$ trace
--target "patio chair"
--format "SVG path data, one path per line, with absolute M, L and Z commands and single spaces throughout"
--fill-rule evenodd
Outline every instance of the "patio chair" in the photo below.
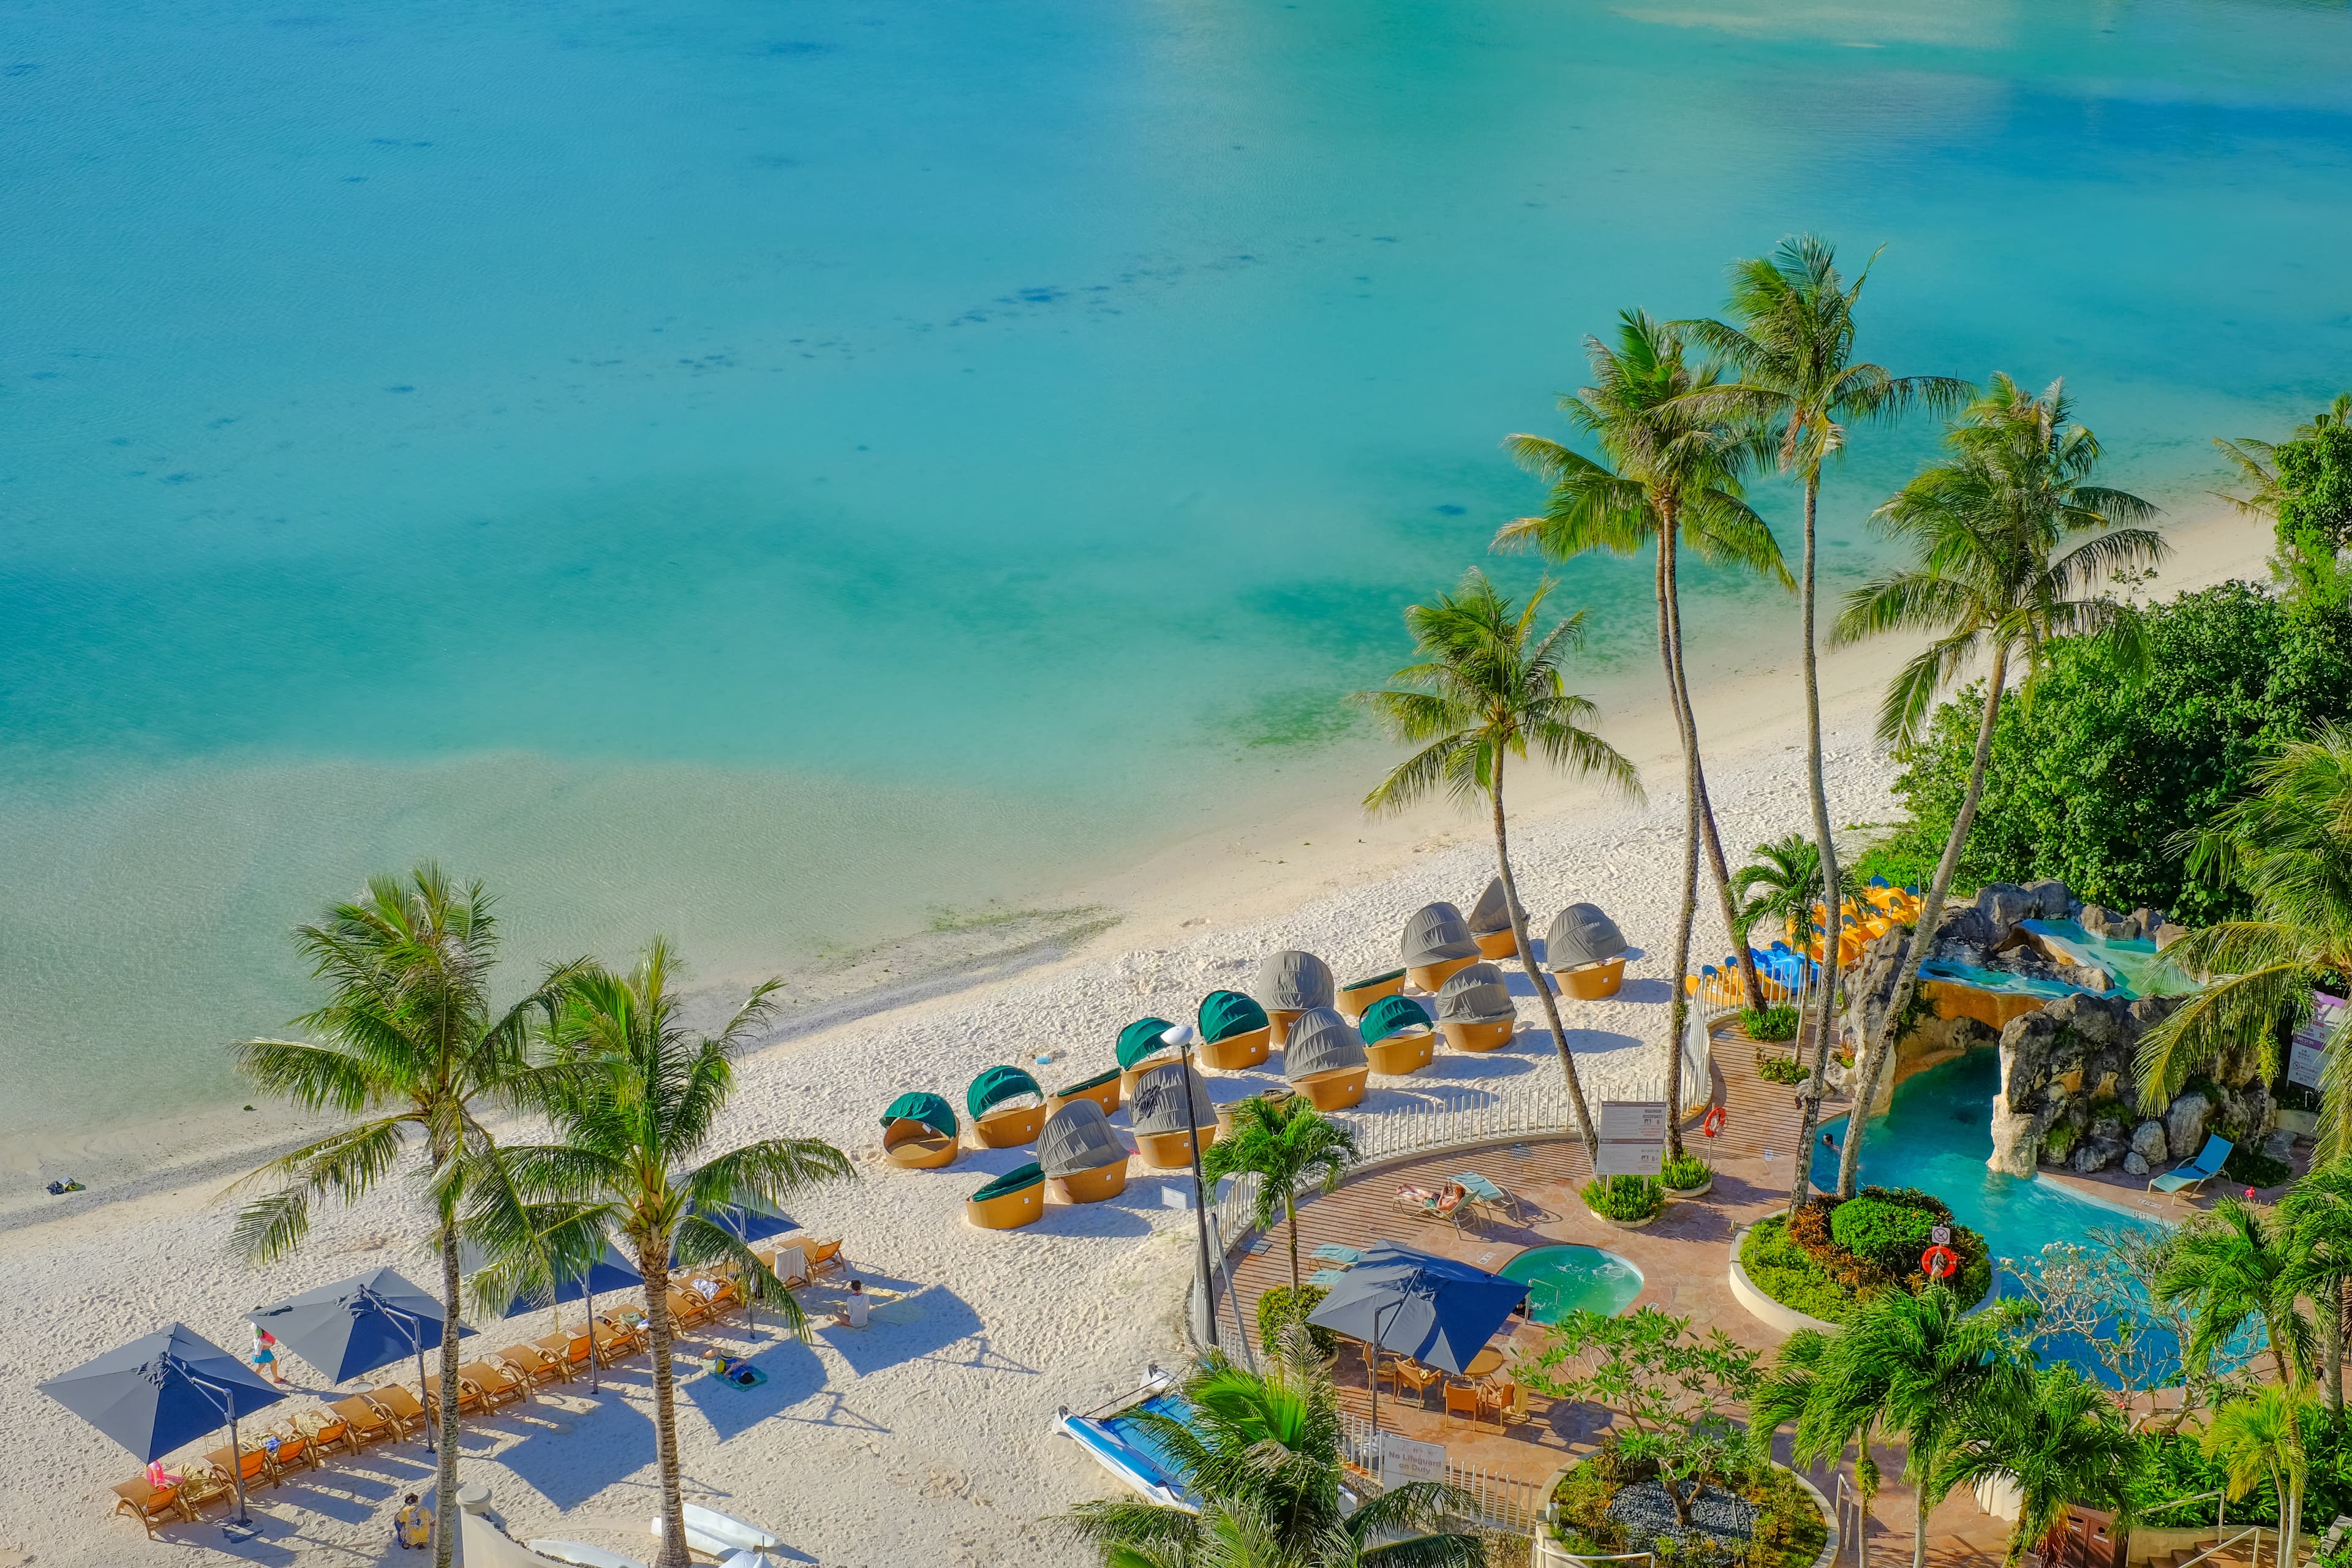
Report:
M 352 1423 L 339 1413 L 321 1408 L 299 1413 L 293 1419 L 294 1425 L 307 1435 L 313 1455 L 331 1452 L 339 1447 L 353 1455 L 360 1453 L 365 1445 L 354 1434 Z
M 490 1407 L 492 1403 L 487 1391 L 461 1367 L 458 1376 L 458 1394 L 457 1410 L 459 1416 L 485 1414 Z M 436 1426 L 441 1422 L 441 1379 L 436 1375 L 428 1386 L 426 1406 L 429 1417 Z
M 2210 1135 L 2204 1146 L 2194 1159 L 2176 1167 L 2170 1173 L 2152 1177 L 2147 1184 L 2147 1190 L 2173 1194 L 2195 1194 L 2204 1184 L 2219 1174 L 2234 1146 L 2233 1142 L 2218 1135 Z
M 368 1443 L 401 1440 L 407 1436 L 408 1423 L 404 1418 L 366 1395 L 356 1395 L 329 1404 L 328 1408 L 344 1426 L 343 1436 L 352 1452 L 356 1453 Z
M 1515 1194 L 1482 1174 L 1473 1172 L 1464 1172 L 1453 1178 L 1468 1194 L 1471 1201 L 1498 1219 L 1512 1220 L 1518 1216 L 1520 1205 Z
M 1400 1359 L 1395 1367 L 1395 1386 L 1400 1399 L 1409 1387 L 1426 1409 L 1428 1388 L 1443 1381 L 1445 1374 L 1438 1369 Z
M 1444 1388 L 1444 1415 L 1448 1419 L 1462 1418 L 1475 1426 L 1478 1419 L 1481 1403 L 1480 1390 L 1474 1384 L 1449 1381 Z
M 531 1342 L 532 1349 L 558 1362 L 562 1368 L 567 1380 L 587 1365 L 591 1355 L 593 1341 L 590 1332 L 583 1329 L 581 1332 L 558 1331 L 542 1337 Z
M 412 1427 L 420 1430 L 432 1421 L 425 1409 L 403 1384 L 395 1384 L 369 1391 L 361 1397 L 399 1419 L 403 1436 Z M 461 1400 L 461 1415 L 465 1406 Z
M 642 1314 L 633 1308 L 615 1316 L 600 1315 L 594 1329 L 597 1353 L 602 1363 L 607 1366 L 646 1350 L 649 1343 L 649 1333 Z
M 158 1524 L 177 1521 L 193 1522 L 194 1515 L 183 1503 L 181 1484 L 154 1488 L 143 1477 L 114 1485 L 112 1489 L 119 1499 L 113 1512 L 129 1511 L 141 1521 L 151 1539 L 155 1536 Z
M 495 1408 L 501 1404 L 525 1402 L 530 1398 L 530 1380 L 527 1374 L 515 1371 L 494 1358 L 464 1364 L 460 1369 L 461 1381 L 473 1383 L 482 1392 L 485 1408 Z
M 680 1286 L 673 1286 L 666 1294 L 673 1330 L 692 1330 L 708 1322 L 718 1314 L 715 1303 Z
M 216 1503 L 226 1506 L 234 1504 L 236 1492 L 226 1473 L 215 1473 L 211 1470 L 193 1468 L 181 1482 L 180 1492 L 181 1501 L 190 1521 L 200 1521 L 205 1509 Z
M 562 1352 L 552 1352 L 535 1344 L 524 1343 L 507 1347 L 489 1358 L 496 1363 L 518 1374 L 535 1386 L 544 1386 L 570 1380 L 571 1373 Z
M 1363 1255 L 1362 1250 L 1339 1244 L 1322 1244 L 1312 1248 L 1309 1255 L 1314 1259 L 1337 1265 L 1344 1268 L 1360 1261 Z
M 278 1447 L 270 1456 L 271 1462 L 282 1477 L 298 1469 L 317 1468 L 320 1464 L 318 1448 L 309 1435 L 290 1419 L 284 1423 L 263 1432 L 259 1441 L 266 1453 L 270 1438 L 277 1439 Z
M 1339 1268 L 1324 1268 L 1313 1271 L 1308 1277 L 1308 1283 L 1328 1289 L 1344 1281 L 1346 1270 Z
M 257 1489 L 278 1485 L 282 1477 L 264 1449 L 257 1446 L 245 1446 L 236 1451 L 226 1446 L 206 1455 L 205 1461 L 226 1480 L 241 1469 L 244 1487 L 249 1492 Z
M 1506 1381 L 1494 1387 L 1497 1426 L 1507 1426 L 1525 1423 L 1529 1417 L 1528 1393 L 1526 1386 L 1514 1381 Z

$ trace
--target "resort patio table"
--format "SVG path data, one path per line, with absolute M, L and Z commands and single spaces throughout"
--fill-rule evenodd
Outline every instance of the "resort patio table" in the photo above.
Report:
M 1501 1368 L 1505 1359 L 1502 1351 L 1489 1345 L 1477 1352 L 1465 1369 L 1464 1376 L 1473 1379 L 1480 1378 Z

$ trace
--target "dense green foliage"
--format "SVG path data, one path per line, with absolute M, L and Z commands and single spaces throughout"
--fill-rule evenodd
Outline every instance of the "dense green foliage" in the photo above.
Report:
M 1751 1282 L 1769 1298 L 1801 1313 L 1832 1323 L 1843 1322 L 1854 1304 L 1857 1295 L 1839 1283 L 1804 1249 L 1786 1237 L 1787 1215 L 1776 1215 L 1757 1222 L 1741 1243 L 1740 1264 Z
M 1777 1302 L 1828 1322 L 1845 1323 L 1862 1302 L 1891 1286 L 1916 1295 L 1930 1283 L 1919 1267 L 1933 1225 L 1952 1225 L 1951 1247 L 1962 1261 L 1950 1287 L 1967 1302 L 1979 1301 L 1991 1287 L 1993 1261 L 1980 1235 L 1954 1222 L 1948 1209 L 1931 1195 L 1913 1189 L 1865 1187 L 1853 1199 L 1815 1198 L 1800 1206 L 1792 1215 L 1777 1215 L 1756 1223 L 1741 1246 L 1740 1261 L 1754 1286 Z
M 1768 1042 L 1784 1042 L 1794 1038 L 1799 1029 L 1799 1015 L 1794 1005 L 1779 1005 L 1759 1009 L 1743 1009 L 1740 1025 L 1752 1039 Z
M 1797 1059 L 1759 1050 L 1755 1056 L 1759 1076 L 1767 1081 L 1785 1085 L 1794 1085 L 1804 1081 L 1807 1075 L 1803 1065 Z
M 2342 605 L 2348 595 L 2342 552 L 2352 544 L 2352 428 L 2339 423 L 2320 426 L 2273 448 L 2277 479 L 2276 530 L 2280 552 L 2278 562 L 2298 595 L 2324 604 Z
M 1929 1230 L 1941 1221 L 1929 1211 L 1863 1194 L 1836 1206 L 1831 1215 L 1831 1234 L 1840 1247 L 1893 1276 L 1916 1268 L 1919 1257 L 1930 1244 Z
M 2207 1454 L 2193 1429 L 2151 1434 L 2143 1446 L 2144 1457 L 2131 1489 L 2136 1511 L 2145 1514 L 2169 1500 L 2196 1497 L 2221 1489 L 2225 1477 L 2221 1463 Z M 2322 1531 L 2338 1514 L 2352 1513 L 2352 1419 L 2321 1417 L 2311 1422 L 2305 1436 L 2308 1470 L 2303 1521 L 2307 1531 Z M 2276 1524 L 2279 1516 L 2277 1489 L 2264 1479 L 2242 1497 L 2228 1501 L 2226 1516 L 2231 1524 Z M 2148 1516 L 2149 1524 L 2165 1529 L 2211 1521 L 2214 1510 L 2210 1498 L 2185 1508 L 2164 1509 Z
M 1255 1310 L 1262 1345 L 1269 1354 L 1276 1353 L 1284 1332 L 1293 1324 L 1303 1325 L 1317 1355 L 1328 1358 L 1337 1352 L 1339 1336 L 1330 1330 L 1305 1325 L 1305 1321 L 1328 1294 L 1326 1287 L 1307 1283 L 1297 1288 L 1276 1287 L 1263 1293 Z
M 1557 1505 L 1552 1534 L 1570 1552 L 1600 1555 L 1655 1551 L 1660 1563 L 1682 1568 L 1707 1568 L 1736 1563 L 1753 1568 L 1805 1568 L 1819 1553 L 1827 1538 L 1826 1523 L 1810 1496 L 1790 1473 L 1742 1456 L 1710 1479 L 1710 1484 L 1741 1498 L 1759 1510 L 1748 1550 L 1738 1552 L 1715 1538 L 1694 1531 L 1682 1540 L 1633 1533 L 1608 1510 L 1622 1488 L 1655 1478 L 1656 1461 L 1624 1453 L 1611 1435 L 1597 1452 L 1562 1475 L 1551 1498 Z
M 1664 1185 L 1672 1190 L 1688 1192 L 1705 1185 L 1711 1180 L 1714 1173 L 1710 1164 L 1699 1157 L 1685 1152 L 1663 1161 L 1660 1178 Z
M 2239 910 L 2239 896 L 2189 879 L 2174 842 L 2247 791 L 2259 761 L 2326 721 L 2352 721 L 2352 608 L 2283 601 L 2244 582 L 2229 582 L 2139 612 L 2150 655 L 2143 685 L 2125 681 L 2110 650 L 2089 639 L 2058 638 L 2030 700 L 2002 707 L 1981 807 L 1969 839 L 1958 885 L 2061 877 L 2080 898 L 2126 909 L 2150 903 L 2195 926 Z M 1974 687 L 1939 708 L 1921 741 L 1897 751 L 1904 770 L 1894 786 L 1913 812 L 1913 823 L 1858 861 L 1853 874 L 1914 881 L 1942 843 L 1965 792 L 1982 693 Z
M 1617 1175 L 1589 1182 L 1580 1192 L 1586 1206 L 1603 1217 L 1626 1223 L 1648 1219 L 1661 1211 L 1664 1203 L 1663 1184 L 1654 1178 L 1629 1175 Z

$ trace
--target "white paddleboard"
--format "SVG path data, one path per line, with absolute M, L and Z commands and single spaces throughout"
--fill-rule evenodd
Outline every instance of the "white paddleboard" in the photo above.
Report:
M 716 1557 L 738 1549 L 755 1550 L 782 1547 L 781 1540 L 762 1529 L 737 1518 L 689 1502 L 682 1508 L 688 1548 Z M 664 1532 L 660 1517 L 650 1521 L 649 1532 L 659 1538 Z
M 557 1562 L 572 1564 L 579 1568 L 646 1568 L 644 1564 L 635 1560 L 608 1550 L 580 1542 L 551 1539 L 532 1539 L 525 1542 L 526 1548 L 533 1553 Z

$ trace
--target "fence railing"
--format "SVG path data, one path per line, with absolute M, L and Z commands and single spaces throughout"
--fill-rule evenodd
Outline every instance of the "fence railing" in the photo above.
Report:
M 1479 1467 L 1457 1464 L 1449 1458 L 1444 1468 L 1444 1481 L 1465 1494 L 1468 1500 L 1465 1516 L 1468 1522 L 1486 1529 L 1521 1534 L 1531 1534 L 1541 1519 L 1545 1508 L 1541 1484 L 1517 1478 L 1502 1476 Z M 1377 1437 L 1368 1422 L 1343 1411 L 1341 1417 L 1341 1458 L 1358 1473 L 1358 1483 L 1378 1489 L 1381 1471 Z

